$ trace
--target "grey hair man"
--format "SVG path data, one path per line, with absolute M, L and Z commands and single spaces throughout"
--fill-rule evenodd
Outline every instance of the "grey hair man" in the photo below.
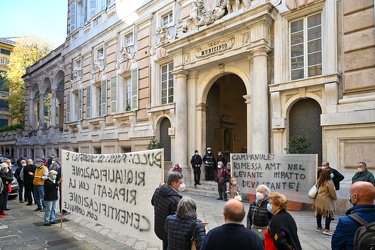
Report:
M 168 215 L 173 215 L 177 210 L 177 206 L 179 202 L 182 197 L 178 192 L 179 187 L 183 184 L 183 175 L 178 172 L 171 172 L 168 177 L 167 184 L 163 184 L 156 189 L 151 200 L 151 203 L 154 207 L 154 216 L 155 214 L 154 229 L 155 233 L 159 239 L 163 241 L 163 249 L 166 250 L 168 247 L 168 239 L 167 234 L 164 228 L 165 222 Z
M 359 162 L 357 165 L 357 172 L 352 178 L 352 183 L 354 183 L 360 181 L 364 181 L 372 183 L 375 187 L 375 179 L 373 173 L 372 174 L 369 170 L 368 172 L 367 166 L 365 162 Z
M 244 209 L 244 205 L 239 201 L 234 199 L 231 199 L 225 203 L 223 214 L 225 223 L 223 225 L 210 230 L 207 235 L 204 239 L 203 244 L 200 250 L 217 250 L 236 249 L 243 250 L 247 249 L 262 250 L 264 249 L 263 243 L 256 233 L 251 230 L 246 229 L 242 223 L 246 213 Z

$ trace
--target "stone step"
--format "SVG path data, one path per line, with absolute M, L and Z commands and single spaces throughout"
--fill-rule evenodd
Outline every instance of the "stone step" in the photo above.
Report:
M 201 181 L 201 185 L 194 186 L 194 182 L 189 183 L 188 187 L 186 188 L 184 192 L 201 195 L 203 196 L 214 197 L 218 197 L 217 184 L 216 182 L 212 181 Z

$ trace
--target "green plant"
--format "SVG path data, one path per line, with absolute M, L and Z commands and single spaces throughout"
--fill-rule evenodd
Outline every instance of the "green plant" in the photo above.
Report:
M 308 135 L 306 134 L 302 134 L 300 135 L 296 135 L 292 136 L 289 142 L 289 148 L 285 148 L 288 154 L 307 154 L 311 153 L 311 144 L 309 141 Z
M 19 129 L 24 130 L 24 125 L 23 123 L 19 123 L 19 124 L 10 125 L 0 128 L 0 132 L 12 131 L 13 130 Z
M 158 149 L 163 147 L 162 146 L 160 142 L 159 142 L 155 139 L 153 140 L 151 140 L 147 147 L 148 150 L 154 149 Z
M 131 106 L 128 104 L 126 107 L 126 111 L 131 111 Z

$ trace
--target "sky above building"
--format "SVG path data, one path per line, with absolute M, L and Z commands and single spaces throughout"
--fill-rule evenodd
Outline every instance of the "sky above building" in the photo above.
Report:
M 1 9 L 0 20 L 1 26 L 0 37 L 16 37 L 30 35 L 34 35 L 46 41 L 55 47 L 57 47 L 65 41 L 67 30 L 67 0 L 0 0 L 0 11 Z

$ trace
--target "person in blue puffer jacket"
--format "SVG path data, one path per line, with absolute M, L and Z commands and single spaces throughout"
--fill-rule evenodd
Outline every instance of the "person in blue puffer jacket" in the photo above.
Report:
M 188 197 L 183 197 L 178 204 L 177 211 L 175 215 L 171 215 L 167 217 L 164 228 L 167 233 L 168 237 L 168 250 L 190 250 L 191 248 L 192 240 L 194 240 L 196 245 L 196 249 L 200 249 L 204 238 L 206 235 L 205 226 L 201 220 L 197 219 L 196 210 L 196 202 L 192 198 Z
M 350 200 L 354 206 L 346 212 L 346 215 L 353 214 L 358 215 L 368 222 L 375 222 L 375 207 L 374 203 L 375 197 L 375 187 L 369 182 L 359 181 L 352 184 L 350 188 Z M 339 220 L 334 233 L 332 237 L 331 246 L 332 250 L 342 250 L 340 249 L 353 250 L 353 242 L 356 231 L 361 225 L 349 216 L 342 216 Z

